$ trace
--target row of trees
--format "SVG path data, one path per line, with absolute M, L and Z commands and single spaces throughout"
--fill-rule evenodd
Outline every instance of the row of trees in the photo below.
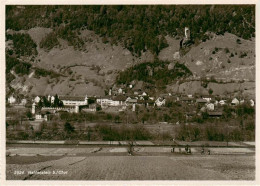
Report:
M 255 131 L 254 129 L 255 125 L 254 121 L 250 121 L 246 123 L 247 128 L 242 128 L 239 126 L 235 126 L 231 127 L 227 124 L 215 124 L 217 123 L 197 126 L 191 125 L 185 126 L 187 125 L 181 125 L 177 131 L 176 134 L 176 139 L 184 141 L 198 141 L 202 140 L 215 141 L 227 141 L 225 142 L 232 141 L 251 141 L 255 140 Z
M 166 108 L 145 108 L 144 106 L 140 106 L 136 105 L 135 112 L 129 111 L 125 111 L 125 113 L 115 114 L 105 113 L 102 111 L 95 113 L 85 113 L 83 112 L 78 114 L 72 113 L 60 113 L 60 119 L 64 121 L 68 121 L 75 122 L 73 121 L 82 122 L 102 122 L 125 123 L 155 123 L 162 122 L 177 123 L 175 122 L 184 123 L 195 123 L 202 124 L 210 122 L 221 121 L 225 122 L 232 121 L 236 121 L 236 123 L 243 122 L 246 126 L 246 119 L 254 118 L 255 114 L 255 108 L 246 103 L 236 107 L 230 106 L 224 106 L 223 115 L 219 118 L 214 118 L 210 117 L 207 111 L 203 112 L 199 115 L 195 114 L 187 118 L 186 113 L 192 110 L 194 110 L 194 106 L 190 106 L 183 103 L 182 104 L 170 101 L 166 101 Z
M 214 141 L 250 141 L 255 140 L 255 125 L 253 120 L 246 123 L 246 128 L 242 128 L 238 126 L 230 126 L 226 123 L 214 123 L 202 125 L 188 125 L 182 124 L 173 131 L 163 132 L 159 131 L 159 133 L 149 131 L 148 129 L 143 126 L 139 125 L 120 125 L 116 126 L 107 124 L 98 124 L 93 127 L 88 127 L 80 128 L 80 124 L 73 124 L 70 122 L 60 123 L 53 122 L 49 123 L 43 122 L 38 130 L 34 130 L 33 126 L 30 126 L 28 122 L 23 122 L 24 130 L 19 129 L 21 132 L 15 135 L 12 130 L 8 130 L 8 127 L 10 127 L 18 129 L 20 125 L 18 120 L 16 123 L 13 121 L 7 121 L 6 125 L 7 129 L 7 137 L 15 139 L 25 139 L 64 140 L 72 139 L 79 140 L 102 140 L 106 141 L 135 140 L 157 140 L 155 139 L 169 140 L 173 138 L 184 141 L 199 141 L 203 140 Z
M 44 107 L 63 107 L 63 102 L 59 99 L 57 93 L 54 97 L 54 100 L 52 104 L 51 99 L 48 100 L 44 95 L 41 100 L 38 102 L 37 107 L 41 108 Z
M 36 130 L 26 122 L 23 125 L 24 130 L 21 130 L 21 125 L 19 125 L 19 122 L 14 123 L 13 121 L 9 121 L 6 124 L 7 129 L 10 125 L 14 130 L 14 126 L 16 126 L 16 129 L 20 128 L 19 132 L 14 135 L 12 132 L 13 130 L 7 130 L 7 139 L 8 138 L 28 140 L 31 139 L 41 139 L 48 140 L 52 139 L 66 140 L 71 139 L 80 140 L 95 140 L 97 139 L 106 141 L 109 140 L 113 141 L 126 140 L 148 140 L 153 138 L 153 135 L 146 129 L 142 126 L 125 126 L 123 125 L 110 127 L 112 126 L 105 124 L 98 124 L 93 127 L 89 127 L 82 129 L 76 128 L 73 124 L 69 122 L 61 123 L 51 122 L 53 123 L 42 122 L 37 130 Z

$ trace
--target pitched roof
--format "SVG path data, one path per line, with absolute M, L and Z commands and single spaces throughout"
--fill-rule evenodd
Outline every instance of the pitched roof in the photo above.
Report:
M 184 97 L 180 98 L 181 101 L 190 101 L 194 100 L 194 98 Z
M 59 96 L 60 101 L 61 100 L 72 101 L 85 101 L 85 97 L 81 96 Z
M 222 116 L 222 112 L 220 111 L 211 111 L 213 112 L 208 112 L 209 116 Z
M 130 99 L 126 102 L 131 103 L 137 103 L 137 99 Z
M 111 99 L 111 96 L 107 95 L 105 96 L 95 98 L 97 99 Z
M 196 102 L 199 103 L 207 103 L 207 100 L 205 99 L 196 99 Z
M 119 95 L 115 97 L 112 99 L 115 101 L 125 101 L 126 100 L 126 96 L 122 95 Z
M 161 97 L 158 97 L 156 100 L 156 102 L 161 101 L 159 102 L 163 102 L 165 99 Z

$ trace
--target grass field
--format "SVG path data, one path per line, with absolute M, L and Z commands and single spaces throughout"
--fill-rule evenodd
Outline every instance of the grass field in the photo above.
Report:
M 113 147 L 57 148 L 34 148 L 11 147 L 6 150 L 12 154 L 12 156 L 7 156 L 6 161 L 7 162 L 6 169 L 7 180 L 255 180 L 255 155 L 253 149 L 241 148 L 231 148 L 227 149 L 219 148 L 211 148 L 212 155 L 201 155 L 199 149 L 192 148 L 192 155 L 188 155 L 181 153 L 176 148 L 175 153 L 171 153 L 169 147 L 134 147 L 132 157 L 127 153 L 128 147 Z

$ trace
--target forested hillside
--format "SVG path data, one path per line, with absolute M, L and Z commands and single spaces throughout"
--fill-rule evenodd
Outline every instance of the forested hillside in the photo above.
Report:
M 251 5 L 242 6 L 234 5 L 229 6 L 219 5 L 198 6 L 194 5 L 172 6 L 156 6 L 150 5 L 134 6 L 130 5 L 124 6 L 120 5 L 114 6 L 94 5 L 96 6 L 56 6 L 23 6 L 25 7 L 9 6 L 6 7 L 6 29 L 21 30 L 27 30 L 38 26 L 48 28 L 52 28 L 53 32 L 49 33 L 41 42 L 40 46 L 48 51 L 59 44 L 57 37 L 62 38 L 68 41 L 69 45 L 73 46 L 77 49 L 81 49 L 83 42 L 79 36 L 79 31 L 85 28 L 93 31 L 104 39 L 101 40 L 105 43 L 108 42 L 112 44 L 117 44 L 120 42 L 135 55 L 140 56 L 142 51 L 150 50 L 156 56 L 164 48 L 168 46 L 165 35 L 176 36 L 183 36 L 183 27 L 188 26 L 191 31 L 191 36 L 195 42 L 204 41 L 209 37 L 205 33 L 210 31 L 219 34 L 223 34 L 227 31 L 245 39 L 248 39 L 255 36 L 255 6 Z
M 186 94 L 207 93 L 211 88 L 214 94 L 235 93 L 239 92 L 241 86 L 235 83 L 232 87 L 223 83 L 244 82 L 243 93 L 254 97 L 255 63 L 255 5 L 249 5 L 122 5 L 93 5 L 89 6 L 73 5 L 24 6 L 8 5 L 6 9 L 6 67 L 7 96 L 15 91 L 22 94 L 29 95 L 65 94 L 70 95 L 94 95 L 103 96 L 108 88 L 116 84 L 127 84 L 133 81 L 144 82 L 143 89 L 147 86 L 155 91 L 166 91 L 181 92 Z M 213 77 L 217 80 L 206 88 L 201 80 Z M 184 42 L 184 30 L 187 26 L 190 31 L 190 39 Z
M 159 61 L 155 61 L 157 62 L 149 63 L 149 62 L 136 65 L 130 68 L 129 68 L 125 71 L 120 72 L 118 77 L 117 78 L 117 83 L 120 84 L 120 83 L 127 84 L 134 80 L 142 81 L 156 85 L 158 89 L 158 87 L 162 87 L 166 85 L 171 83 L 172 81 L 177 80 L 180 78 L 188 77 L 192 75 L 192 73 L 186 66 L 182 64 L 176 63 L 172 69 L 168 69 L 169 63 L 170 62 Z

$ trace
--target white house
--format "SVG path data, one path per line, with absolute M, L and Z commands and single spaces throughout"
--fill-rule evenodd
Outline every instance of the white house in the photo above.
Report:
M 226 100 L 221 100 L 220 99 L 219 104 L 223 106 L 224 105 L 226 104 Z
M 160 97 L 159 96 L 155 102 L 156 105 L 160 107 L 161 106 L 165 105 L 165 102 L 166 100 Z
M 210 102 L 211 100 L 212 99 L 208 97 L 204 97 L 202 98 L 208 101 L 206 102 Z
M 84 96 L 61 96 L 58 98 L 62 101 L 64 106 L 72 106 L 87 105 L 88 103 L 88 99 L 87 94 L 84 98 Z
M 118 95 L 120 96 L 117 96 L 113 98 L 110 106 L 121 106 L 125 105 L 126 101 L 126 97 L 122 95 Z
M 50 99 L 51 103 L 52 104 L 53 104 L 55 99 L 54 95 L 53 97 L 52 95 Z
M 135 98 L 128 97 L 126 100 L 126 105 L 130 105 L 137 104 L 137 101 L 139 101 Z
M 133 99 L 131 97 L 127 97 L 126 100 L 126 102 L 131 99 Z
M 27 100 L 26 99 L 22 99 L 20 104 L 24 106 L 27 102 Z
M 135 104 L 133 104 L 132 109 L 133 112 L 135 112 Z
M 17 101 L 16 100 L 13 95 L 8 98 L 8 103 L 13 104 Z
M 206 107 L 204 105 L 200 110 L 203 112 L 207 111 L 206 110 Z
M 254 100 L 251 99 L 250 102 L 250 104 L 253 108 L 254 104 Z
M 39 96 L 36 96 L 34 100 L 35 103 L 39 103 L 41 99 L 40 98 Z
M 47 115 L 37 114 L 36 113 L 35 118 L 37 121 L 47 121 Z
M 207 110 L 213 111 L 214 109 L 214 104 L 212 103 L 210 103 L 206 105 Z
M 36 104 L 35 101 L 32 105 L 32 112 L 31 110 L 32 114 L 35 114 L 35 110 L 36 112 L 35 108 Z
M 192 94 L 186 95 L 189 97 L 187 98 L 192 98 L 193 97 Z
M 239 100 L 236 98 L 234 98 L 231 103 L 231 105 L 238 105 L 239 104 Z
M 140 95 L 139 100 L 144 100 L 144 98 L 145 97 L 141 96 Z
M 118 90 L 118 94 L 122 94 L 123 92 L 122 88 L 119 88 Z
M 96 102 L 101 105 L 102 108 L 106 107 L 112 104 L 113 100 L 108 96 L 102 98 L 98 98 L 97 97 Z
M 142 96 L 147 96 L 147 94 L 148 93 L 144 92 L 143 91 Z

